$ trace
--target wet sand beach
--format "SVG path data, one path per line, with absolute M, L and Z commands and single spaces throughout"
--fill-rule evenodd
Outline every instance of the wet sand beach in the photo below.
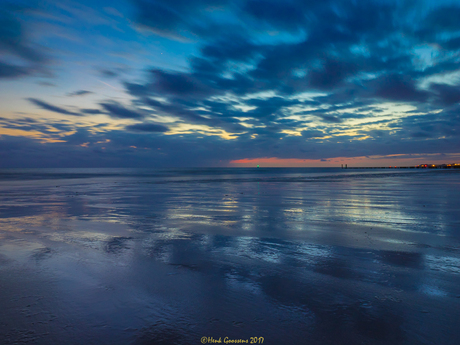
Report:
M 460 344 L 460 292 L 460 172 L 447 170 L 403 171 L 344 171 L 340 169 L 194 169 L 152 171 L 148 170 L 73 169 L 19 170 L 0 170 L 0 344 L 202 344 L 213 340 L 264 338 L 264 344 Z

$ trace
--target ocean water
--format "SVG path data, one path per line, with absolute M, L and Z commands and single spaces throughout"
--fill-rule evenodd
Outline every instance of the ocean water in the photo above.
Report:
M 382 170 L 273 168 L 248 169 L 232 168 L 201 169 L 0 169 L 0 344 L 198 344 L 239 340 L 267 344 L 460 344 L 460 170 L 386 169 Z

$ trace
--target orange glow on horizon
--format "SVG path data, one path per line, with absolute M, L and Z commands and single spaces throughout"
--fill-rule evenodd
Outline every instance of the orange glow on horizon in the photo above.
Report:
M 320 163 L 329 165 L 328 162 L 321 162 L 320 160 L 302 159 L 297 159 L 293 158 L 289 159 L 283 159 L 275 157 L 263 157 L 265 158 L 248 159 L 248 158 L 237 160 L 233 160 L 229 163 L 233 165 L 250 166 L 256 166 L 257 164 L 262 165 L 266 167 L 279 167 L 286 166 L 293 167 L 312 166 L 316 166 Z
M 261 167 L 340 167 L 346 164 L 348 168 L 357 167 L 393 167 L 416 166 L 428 162 L 431 164 L 445 164 L 460 159 L 460 153 L 454 153 L 449 155 L 427 154 L 412 156 L 399 154 L 384 156 L 370 156 L 348 157 L 336 157 L 323 160 L 317 159 L 306 159 L 288 158 L 288 159 L 273 157 L 249 158 L 234 160 L 229 161 L 230 166 L 249 167 L 256 167 L 258 164 Z

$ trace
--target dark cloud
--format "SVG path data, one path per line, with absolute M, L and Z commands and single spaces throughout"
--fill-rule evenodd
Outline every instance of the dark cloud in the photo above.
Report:
M 120 74 L 112 70 L 106 69 L 100 69 L 99 72 L 103 77 L 109 78 L 113 78 L 118 76 Z
M 198 78 L 191 74 L 175 72 L 175 73 L 158 70 L 150 70 L 152 82 L 149 86 L 150 91 L 156 94 L 163 95 L 186 98 L 197 97 L 206 97 L 214 94 L 216 92 L 212 88 L 205 84 L 205 80 Z
M 28 98 L 27 100 L 32 103 L 43 109 L 62 114 L 66 115 L 81 116 L 81 114 L 80 113 L 72 112 L 60 107 L 55 106 L 40 100 L 33 98 Z
M 14 65 L 3 63 L 0 60 L 0 78 L 10 78 L 12 79 L 22 77 L 33 73 L 35 69 L 31 68 Z
M 304 10 L 304 6 L 301 2 L 291 1 L 279 2 L 273 1 L 251 0 L 245 3 L 243 9 L 246 13 L 260 21 L 264 22 L 268 26 L 278 28 L 283 30 L 296 32 L 305 28 L 307 20 Z
M 151 123 L 141 123 L 137 124 L 131 125 L 125 127 L 126 130 L 137 132 L 164 132 L 168 131 L 168 127 L 159 124 Z
M 415 138 L 432 138 L 434 134 L 429 132 L 424 132 L 418 131 L 420 132 L 412 132 L 410 133 L 410 137 Z
M 313 58 L 317 57 L 321 52 L 319 47 L 325 43 L 317 41 L 313 42 L 306 40 L 299 43 L 285 44 L 281 44 L 271 47 L 265 51 L 262 58 L 256 65 L 254 69 L 249 72 L 249 75 L 254 78 L 264 80 L 273 81 L 275 87 L 279 87 L 279 83 L 291 77 L 294 70 L 299 69 L 301 70 L 306 68 Z
M 166 37 L 179 39 L 187 37 L 191 35 L 206 36 L 215 34 L 214 26 L 208 19 L 212 8 L 225 6 L 229 1 L 223 0 L 201 0 L 191 1 L 179 0 L 165 1 L 160 0 L 156 1 L 138 0 L 133 1 L 137 8 L 137 15 L 136 20 L 137 24 L 158 34 Z
M 326 134 L 324 132 L 317 130 L 306 130 L 301 132 L 302 136 L 303 137 L 307 139 L 317 137 L 322 137 Z
M 176 100 L 171 103 L 165 104 L 149 98 L 143 98 L 139 100 L 140 104 L 149 106 L 154 108 L 157 113 L 176 117 L 183 121 L 189 123 L 206 125 L 212 127 L 219 127 L 227 130 L 231 132 L 240 132 L 245 130 L 246 128 L 236 123 L 236 120 L 232 119 L 227 116 L 213 112 L 211 109 L 207 110 L 191 110 L 190 108 L 198 105 L 194 102 L 185 102 L 180 100 Z
M 429 113 L 421 115 L 415 115 L 404 117 L 392 126 L 397 133 L 397 135 L 404 138 L 409 134 L 409 137 L 422 139 L 431 138 L 438 138 L 435 140 L 430 140 L 431 144 L 438 145 L 440 140 L 448 142 L 451 141 L 453 142 L 459 139 L 460 119 L 460 105 L 454 105 L 440 112 L 434 113 Z
M 145 116 L 141 113 L 133 110 L 128 109 L 124 107 L 118 103 L 114 102 L 108 103 L 100 103 L 101 106 L 107 111 L 108 115 L 114 118 L 121 119 L 141 119 Z
M 56 122 L 50 123 L 48 122 L 47 124 L 61 131 L 68 131 L 66 132 L 72 131 L 75 127 L 75 125 L 67 123 L 62 123 Z
M 435 9 L 428 14 L 426 18 L 425 26 L 430 29 L 434 31 L 447 31 L 454 32 L 460 30 L 460 24 L 459 20 L 460 14 L 460 7 L 456 6 L 451 6 L 447 7 L 442 7 Z
M 37 133 L 41 133 L 44 138 L 59 140 L 61 139 L 60 132 L 69 132 L 75 130 L 75 125 L 70 123 L 66 120 L 61 121 L 57 121 L 47 120 L 45 121 L 41 119 L 39 120 L 27 117 L 18 117 L 20 118 L 0 119 L 0 126 L 3 128 L 19 129 L 25 131 L 32 131 Z
M 253 99 L 246 101 L 246 104 L 250 106 L 254 106 L 257 108 L 238 115 L 241 117 L 252 117 L 256 119 L 272 119 L 283 116 L 280 112 L 283 107 L 287 107 L 299 104 L 300 102 L 296 100 L 292 100 L 286 99 L 282 97 L 272 97 L 265 99 Z
M 263 53 L 267 47 L 266 45 L 258 45 L 250 42 L 247 38 L 233 34 L 228 34 L 221 37 L 217 40 L 210 41 L 201 48 L 201 52 L 202 56 L 218 64 L 222 68 L 226 67 L 222 63 L 229 61 L 248 62 L 257 55 Z
M 438 101 L 441 105 L 446 106 L 450 106 L 460 102 L 460 86 L 454 86 L 443 84 L 436 84 L 436 83 L 431 85 L 431 89 L 439 96 Z
M 139 7 L 138 22 L 141 25 L 148 28 L 154 32 L 160 34 L 160 35 L 173 36 L 177 35 L 178 30 L 187 28 L 188 24 L 187 19 L 172 8 L 168 6 L 166 2 L 163 3 L 159 2 L 138 0 L 134 2 Z
M 455 38 L 444 41 L 439 43 L 444 49 L 449 50 L 453 50 L 455 51 L 460 49 L 460 37 L 455 37 Z
M 94 93 L 93 92 L 85 90 L 78 90 L 80 91 L 71 92 L 73 93 L 69 93 L 66 95 L 70 97 L 77 96 L 82 96 L 90 94 Z
M 20 62 L 16 64 L 11 64 L 11 62 L 0 61 L 0 78 L 17 78 L 22 77 L 36 73 L 42 70 L 48 59 L 45 56 L 40 49 L 32 45 L 27 34 L 18 18 L 18 14 L 21 8 L 7 5 L 0 9 L 0 54 L 6 56 L 8 55 L 13 57 L 8 60 Z
M 309 83 L 313 89 L 324 90 L 331 90 L 340 85 L 344 81 L 346 77 L 350 76 L 358 70 L 357 66 L 353 63 L 332 59 L 326 59 L 320 69 L 311 71 L 308 76 Z
M 0 9 L 0 21 L 2 24 L 0 27 L 0 52 L 5 52 L 13 54 L 26 60 L 32 62 L 43 62 L 45 58 L 38 50 L 31 47 L 30 46 L 25 33 L 23 26 L 17 18 L 16 12 Z
M 424 102 L 429 101 L 430 93 L 426 91 L 417 89 L 415 81 L 408 76 L 400 74 L 393 74 L 391 75 L 385 75 L 368 83 L 371 88 L 375 90 L 373 94 L 379 98 L 395 101 L 412 102 Z
M 101 111 L 103 110 L 95 109 L 80 109 L 81 112 L 85 114 L 106 114 L 106 112 Z
M 323 120 L 324 122 L 329 123 L 340 123 L 343 121 L 342 118 L 339 117 L 335 115 L 325 114 L 316 114 L 316 116 L 317 116 Z

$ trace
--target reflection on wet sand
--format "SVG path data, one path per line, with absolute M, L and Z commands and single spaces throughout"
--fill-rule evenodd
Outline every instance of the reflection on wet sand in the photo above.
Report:
M 455 344 L 460 342 L 460 331 L 456 325 L 460 316 L 460 215 L 455 200 L 460 188 L 456 174 L 440 174 L 428 174 L 324 180 L 309 182 L 237 181 L 170 183 L 155 183 L 143 176 L 111 176 L 65 179 L 58 180 L 43 179 L 35 183 L 9 182 L 0 195 L 0 304 L 3 310 L 0 319 L 0 344 L 27 342 L 38 344 L 60 343 L 155 344 L 197 344 L 203 336 L 247 339 L 263 335 L 265 343 L 320 344 Z

